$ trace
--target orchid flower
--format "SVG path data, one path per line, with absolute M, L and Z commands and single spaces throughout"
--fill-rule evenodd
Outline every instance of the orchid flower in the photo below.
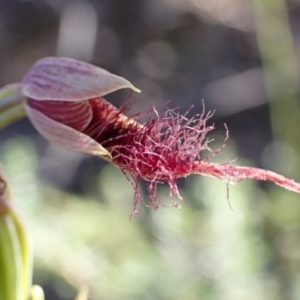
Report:
M 169 184 L 171 200 L 175 206 L 179 206 L 181 199 L 176 183 L 176 179 L 194 174 L 210 176 L 233 183 L 248 178 L 271 181 L 285 188 L 300 193 L 300 184 L 273 172 L 251 167 L 239 167 L 229 163 L 220 164 L 209 162 L 210 158 L 223 149 L 210 150 L 207 134 L 214 129 L 214 125 L 206 125 L 213 113 L 204 111 L 190 118 L 186 114 L 182 115 L 175 109 L 167 109 L 159 114 L 154 107 L 151 111 L 130 116 L 124 114 L 128 112 L 124 104 L 118 109 L 103 98 L 107 94 L 123 88 L 128 88 L 137 92 L 141 92 L 124 78 L 112 74 L 98 67 L 82 62 L 67 58 L 45 58 L 36 62 L 25 75 L 18 87 L 26 114 L 39 133 L 51 142 L 61 147 L 74 151 L 92 154 L 105 159 L 118 166 L 132 184 L 135 190 L 134 203 L 134 213 L 138 202 L 142 200 L 137 186 L 141 178 L 146 181 L 148 190 L 149 206 L 155 209 L 163 205 L 156 191 L 158 183 L 165 182 Z M 139 116 L 153 112 L 156 118 L 150 118 L 144 123 L 139 122 Z M 203 157 L 203 150 L 211 151 L 208 156 Z

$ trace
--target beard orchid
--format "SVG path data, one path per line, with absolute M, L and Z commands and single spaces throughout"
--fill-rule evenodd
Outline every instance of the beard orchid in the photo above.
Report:
M 156 210 L 163 205 L 157 193 L 157 183 L 167 182 L 170 189 L 170 199 L 175 206 L 179 206 L 181 199 L 176 183 L 176 179 L 194 174 L 210 176 L 230 182 L 237 182 L 246 178 L 271 181 L 291 191 L 300 192 L 300 184 L 273 172 L 256 168 L 235 166 L 230 163 L 220 164 L 209 162 L 210 158 L 219 152 L 223 148 L 213 151 L 209 148 L 207 134 L 215 128 L 207 123 L 212 114 L 204 111 L 190 118 L 186 114 L 182 115 L 176 110 L 165 109 L 163 113 L 158 113 L 154 107 L 151 111 L 130 116 L 126 116 L 127 110 L 125 105 L 117 108 L 102 98 L 107 94 L 123 88 L 129 88 L 134 91 L 139 92 L 130 82 L 123 78 L 112 74 L 98 67 L 82 62 L 67 58 L 45 58 L 36 62 L 26 74 L 20 85 L 8 87 L 13 90 L 17 88 L 23 99 L 23 106 L 28 117 L 39 133 L 51 142 L 61 147 L 74 151 L 92 154 L 103 158 L 118 166 L 132 184 L 135 190 L 134 203 L 134 213 L 138 202 L 142 201 L 139 191 L 138 184 L 141 179 L 146 181 L 148 190 L 149 206 Z M 139 122 L 139 117 L 151 112 L 157 116 L 143 123 Z M 203 150 L 207 150 L 211 153 L 203 158 Z

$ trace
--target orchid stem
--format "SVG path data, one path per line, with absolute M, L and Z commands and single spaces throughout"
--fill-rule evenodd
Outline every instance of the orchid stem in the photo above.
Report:
M 12 203 L 10 200 L 6 182 L 0 173 L 0 300 L 27 300 L 29 296 L 29 290 L 31 285 L 32 275 L 32 262 L 31 247 L 26 230 L 15 211 Z
M 23 107 L 23 97 L 21 93 L 20 92 L 20 85 L 18 84 L 10 84 L 0 89 L 0 129 L 7 126 L 24 117 L 25 115 L 25 111 Z
M 15 106 L 8 109 L 2 112 L 0 107 L 0 129 L 1 129 L 25 117 L 25 112 L 22 104 L 19 104 Z

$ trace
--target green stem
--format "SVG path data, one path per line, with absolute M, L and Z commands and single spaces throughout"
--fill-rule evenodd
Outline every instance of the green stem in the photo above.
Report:
M 21 282 L 23 298 L 21 299 L 27 299 L 32 282 L 32 246 L 28 237 L 28 233 L 25 227 L 21 222 L 16 213 L 13 209 L 9 213 L 14 223 L 15 228 L 18 238 L 18 242 L 20 246 L 20 253 L 22 260 L 22 275 Z
M 10 84 L 0 89 L 0 129 L 11 124 L 12 123 L 24 117 L 25 116 L 25 112 L 23 106 L 23 102 L 24 98 L 22 94 L 21 93 L 21 85 L 19 84 Z
M 0 252 L 0 282 L 1 280 L 0 299 L 3 300 L 12 300 L 21 299 L 21 292 L 17 284 L 20 280 L 21 257 L 20 256 L 20 248 L 17 241 L 17 234 L 15 230 L 14 224 L 9 216 L 3 216 L 0 221 L 0 243 L 1 247 Z
M 20 99 L 22 98 L 21 91 L 21 84 L 15 83 L 16 84 L 11 84 L 7 85 L 0 89 L 0 106 L 1 110 L 4 109 L 6 109 L 19 103 L 20 103 Z
M 31 247 L 26 230 L 17 215 L 9 198 L 9 195 L 5 181 L 0 174 L 0 253 L 0 300 L 28 300 L 32 277 L 32 264 Z
M 25 113 L 22 102 L 21 104 L 20 102 L 19 104 L 4 111 L 0 112 L 0 129 L 1 129 L 25 117 Z

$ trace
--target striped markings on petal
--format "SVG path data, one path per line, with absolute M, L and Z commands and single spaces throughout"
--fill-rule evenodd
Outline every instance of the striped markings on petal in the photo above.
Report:
M 43 137 L 57 145 L 63 148 L 74 151 L 84 153 L 90 154 L 98 156 L 103 156 L 108 159 L 112 157 L 109 151 L 108 151 L 94 140 L 88 136 L 70 127 L 51 119 L 40 112 L 24 104 L 25 109 L 28 117 L 35 127 Z
M 137 92 L 141 92 L 130 83 L 130 82 L 123 78 L 113 74 L 103 69 L 87 63 L 68 58 L 58 57 L 49 57 L 37 61 L 30 69 L 24 77 L 22 81 L 23 86 L 22 93 L 29 98 L 41 100 L 79 101 L 101 96 L 102 96 L 123 88 L 130 88 Z
M 93 115 L 92 109 L 88 101 L 73 102 L 59 101 L 40 101 L 28 99 L 28 105 L 32 108 L 34 108 L 53 120 L 71 127 L 76 130 L 83 131 L 88 126 L 92 119 Z

